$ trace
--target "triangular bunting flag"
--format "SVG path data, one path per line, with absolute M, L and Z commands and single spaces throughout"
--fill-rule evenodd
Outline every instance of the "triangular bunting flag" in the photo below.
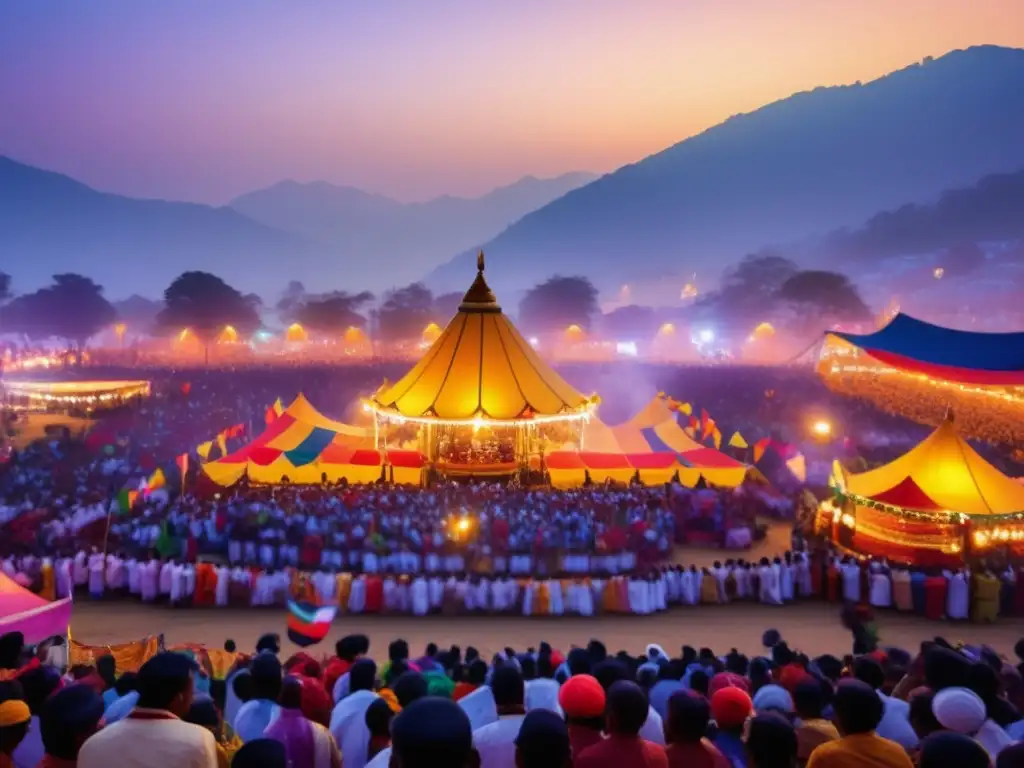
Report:
M 187 475 L 189 464 L 189 456 L 187 453 L 183 453 L 176 458 L 176 464 L 183 478 Z
M 693 409 L 691 403 L 684 402 L 679 405 L 679 410 L 687 416 L 692 415 Z
M 196 446 L 196 453 L 203 461 L 207 461 L 213 445 L 213 441 L 207 441 Z
M 216 440 L 222 457 L 227 455 L 227 435 L 226 431 L 225 431 L 218 434 Z
M 806 482 L 806 460 L 803 454 L 798 453 L 794 456 L 785 462 L 787 467 L 794 476 L 801 482 Z
M 280 398 L 277 398 L 274 403 L 272 407 L 275 414 L 279 417 L 284 411 L 284 407 Z
M 710 418 L 706 418 L 703 422 L 702 431 L 702 440 L 706 440 L 710 436 L 718 429 L 714 420 Z
M 720 430 L 716 427 L 714 427 L 711 435 L 713 440 L 714 445 L 716 449 L 720 449 L 722 440 L 722 434 Z
M 755 443 L 753 447 L 753 459 L 755 464 L 759 462 L 768 446 L 771 442 L 770 438 L 762 438 Z
M 265 411 L 264 419 L 267 426 L 270 426 L 278 417 L 278 415 L 272 406 L 268 406 Z
M 747 449 L 748 444 L 740 433 L 736 430 L 730 438 L 727 446 L 739 449 Z
M 146 492 L 147 494 L 164 487 L 166 484 L 166 478 L 162 470 L 157 468 L 146 483 Z

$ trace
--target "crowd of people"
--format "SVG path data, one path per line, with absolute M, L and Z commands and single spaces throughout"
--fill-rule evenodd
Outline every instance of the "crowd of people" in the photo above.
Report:
M 277 635 L 260 637 L 253 654 L 241 654 L 231 639 L 221 649 L 156 652 L 136 670 L 118 670 L 112 656 L 100 656 L 93 665 L 67 665 L 54 646 L 27 648 L 17 632 L 0 638 L 0 766 L 18 768 L 167 768 L 386 768 L 803 768 L 911 768 L 1016 768 L 1024 764 L 1024 680 L 1020 663 L 1001 658 L 991 647 L 956 646 L 938 637 L 912 652 L 895 647 L 809 658 L 770 629 L 763 635 L 764 654 L 751 659 L 733 649 L 725 653 L 683 646 L 674 656 L 655 644 L 637 652 L 611 652 L 599 641 L 561 650 L 543 642 L 519 652 L 509 647 L 487 660 L 474 648 L 427 646 L 419 657 L 400 639 L 375 659 L 366 636 L 350 635 L 337 642 L 333 656 L 316 659 L 305 651 L 283 660 Z M 1015 649 L 1024 657 L 1024 640 Z

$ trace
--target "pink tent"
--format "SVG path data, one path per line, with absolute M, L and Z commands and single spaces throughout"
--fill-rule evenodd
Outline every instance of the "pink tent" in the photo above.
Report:
M 0 572 L 0 636 L 9 632 L 19 631 L 23 634 L 27 643 L 36 643 L 56 635 L 65 635 L 69 625 L 73 600 L 69 597 L 50 602 L 20 586 L 4 574 Z

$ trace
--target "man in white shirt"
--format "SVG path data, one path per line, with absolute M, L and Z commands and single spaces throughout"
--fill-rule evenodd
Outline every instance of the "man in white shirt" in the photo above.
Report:
M 135 709 L 123 720 L 98 732 L 87 740 L 81 749 L 78 760 L 78 768 L 164 768 L 169 765 L 178 768 L 218 768 L 216 741 L 211 732 L 200 726 L 183 722 L 180 718 L 188 712 L 193 698 L 193 663 L 185 655 L 164 651 L 146 662 L 138 673 L 139 700 Z
M 480 757 L 480 768 L 515 768 L 516 739 L 526 714 L 525 705 L 525 685 L 519 669 L 511 664 L 505 664 L 494 670 L 490 686 L 493 694 L 498 714 L 498 721 L 481 727 L 473 732 L 473 743 Z
M 373 690 L 376 673 L 376 666 L 373 660 L 364 658 L 357 661 L 351 668 L 348 674 L 349 682 L 349 694 L 340 700 L 334 708 L 330 721 L 330 731 L 343 755 L 345 768 L 362 768 L 366 765 L 370 735 L 365 719 L 367 710 L 372 702 L 379 697 Z

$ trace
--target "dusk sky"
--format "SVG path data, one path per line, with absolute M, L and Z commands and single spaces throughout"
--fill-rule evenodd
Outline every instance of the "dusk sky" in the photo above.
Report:
M 105 191 L 221 204 L 236 195 L 286 178 L 332 181 L 412 201 L 444 193 L 474 195 L 527 174 L 550 176 L 572 170 L 609 171 L 669 146 L 728 117 L 801 90 L 874 78 L 927 56 L 982 43 L 1024 47 L 1021 0 L 326 0 L 313 1 L 211 0 L 14 0 L 0 5 L 0 155 L 67 174 Z

